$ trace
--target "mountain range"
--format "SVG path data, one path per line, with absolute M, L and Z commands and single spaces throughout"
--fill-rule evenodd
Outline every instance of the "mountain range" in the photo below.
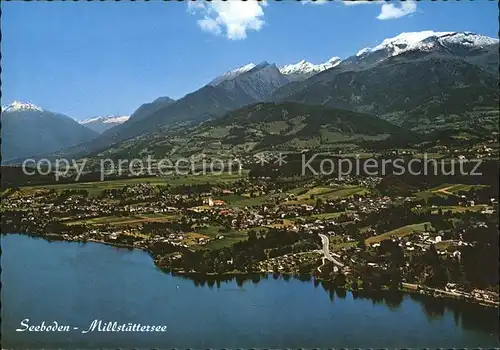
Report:
M 314 149 L 322 151 L 349 152 L 360 149 L 357 145 L 368 142 L 387 141 L 393 143 L 403 139 L 409 140 L 415 138 L 412 132 L 376 117 L 370 115 L 347 110 L 336 109 L 323 106 L 315 106 L 292 102 L 277 103 L 271 102 L 261 102 L 242 107 L 217 118 L 198 124 L 185 125 L 169 128 L 160 133 L 144 135 L 116 144 L 101 152 L 90 154 L 90 158 L 99 156 L 118 159 L 135 158 L 150 155 L 157 159 L 167 156 L 174 158 L 178 156 L 195 156 L 201 154 L 219 159 L 230 158 L 236 154 L 253 154 L 265 151 L 278 151 L 301 152 Z
M 2 129 L 1 127 L 2 147 L 2 162 L 6 162 L 13 159 L 46 154 L 89 141 L 97 137 L 98 133 L 80 124 L 73 119 L 62 114 L 49 111 L 32 104 L 16 101 L 6 106 L 2 107 L 1 117 Z
M 372 115 L 404 128 L 426 133 L 436 128 L 473 127 L 493 129 L 498 118 L 498 39 L 467 32 L 424 32 L 404 33 L 385 40 L 372 48 L 364 48 L 343 60 L 337 57 L 317 65 L 304 61 L 279 67 L 269 62 L 251 63 L 224 73 L 199 89 L 175 101 L 169 98 L 162 98 L 139 107 L 128 120 L 105 131 L 91 142 L 67 151 L 72 155 L 106 150 L 110 147 L 116 148 L 125 141 L 129 144 L 135 139 L 163 133 L 174 125 L 192 125 L 209 120 L 214 120 L 246 106 L 256 105 L 263 102 L 282 103 L 293 102 L 308 105 L 318 105 L 340 110 L 348 110 Z M 493 117 L 480 123 L 485 115 Z
M 315 65 L 305 60 L 301 60 L 301 61 L 295 64 L 291 64 L 285 65 L 279 68 L 280 72 L 287 78 L 289 82 L 303 81 L 311 77 L 316 74 L 328 69 L 335 67 L 340 64 L 342 60 L 338 57 L 333 57 L 326 62 L 316 65 Z
M 401 125 L 407 124 L 410 128 L 421 123 L 414 118 L 421 117 L 431 123 L 440 117 L 446 117 L 449 113 L 469 112 L 475 108 L 494 107 L 498 104 L 497 82 L 498 78 L 498 40 L 470 33 L 436 32 L 426 31 L 415 33 L 403 33 L 393 38 L 387 39 L 375 47 L 362 49 L 355 55 L 348 58 L 332 69 L 320 73 L 307 80 L 287 85 L 273 94 L 272 100 L 279 101 L 288 100 L 360 111 L 388 119 Z
M 85 126 L 100 134 L 109 129 L 113 127 L 121 124 L 127 121 L 130 116 L 121 116 L 113 115 L 111 116 L 107 116 L 95 117 L 80 121 L 80 124 Z

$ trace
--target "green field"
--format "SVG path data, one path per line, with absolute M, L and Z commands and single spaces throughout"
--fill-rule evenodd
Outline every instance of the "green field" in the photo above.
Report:
M 248 236 L 247 236 L 246 232 L 242 231 L 239 232 L 237 231 L 233 232 L 223 234 L 225 238 L 221 239 L 223 240 L 215 239 L 209 242 L 204 246 L 203 247 L 207 249 L 220 249 L 225 247 L 229 247 L 236 243 L 246 240 L 247 240 Z
M 287 200 L 286 204 L 315 204 L 317 199 L 326 200 L 333 200 L 341 198 L 347 198 L 352 196 L 356 194 L 361 195 L 369 193 L 369 189 L 357 186 L 327 187 L 323 187 L 319 186 L 309 189 L 305 193 L 298 195 L 296 200 L 288 201 Z
M 488 187 L 484 185 L 477 185 L 455 184 L 450 184 L 446 183 L 439 186 L 423 191 L 418 192 L 416 195 L 419 198 L 423 199 L 427 199 L 433 196 L 444 196 L 442 197 L 451 196 L 455 196 L 462 192 L 467 192 L 477 188 Z
M 57 184 L 34 186 L 24 187 L 23 190 L 27 191 L 31 191 L 43 189 L 50 189 L 58 191 L 69 190 L 87 190 L 91 196 L 96 196 L 101 194 L 103 190 L 110 189 L 117 189 L 127 185 L 133 185 L 143 183 L 159 186 L 165 185 L 178 186 L 183 185 L 211 183 L 212 184 L 237 181 L 247 176 L 247 171 L 242 171 L 241 175 L 237 174 L 205 175 L 174 176 L 168 177 L 157 177 L 135 178 L 95 182 L 80 182 L 64 184 Z
M 441 209 L 443 213 L 450 211 L 453 213 L 464 213 L 468 211 L 477 212 L 479 212 L 485 209 L 492 208 L 485 205 L 476 205 L 468 207 L 464 206 L 440 206 L 437 208 L 433 208 L 431 212 L 434 214 L 438 213 L 439 209 Z
M 291 218 L 292 221 L 301 219 L 308 220 L 306 219 L 313 220 L 317 220 L 315 219 L 324 220 L 328 220 L 335 219 L 339 217 L 344 214 L 355 213 L 355 211 L 341 211 L 343 212 L 323 213 L 319 214 L 315 214 L 308 216 L 303 216 L 292 219 Z
M 148 222 L 166 222 L 175 220 L 177 217 L 176 215 L 168 214 L 140 214 L 142 215 L 120 216 L 107 216 L 84 219 L 70 219 L 63 222 L 65 224 L 69 226 L 78 225 L 111 225 L 115 226 L 126 225 L 138 224 Z
M 231 230 L 228 232 L 220 232 L 221 226 L 217 226 L 213 225 L 215 226 L 211 226 L 200 228 L 193 228 L 193 233 L 199 234 L 203 236 L 214 238 L 204 246 L 197 246 L 194 248 L 201 249 L 219 249 L 224 247 L 228 247 L 234 244 L 247 239 L 248 237 L 247 230 Z M 214 239 L 219 235 L 225 236 L 223 239 Z
M 425 222 L 419 224 L 407 225 L 394 230 L 389 231 L 379 235 L 371 237 L 365 240 L 365 244 L 369 245 L 383 241 L 391 238 L 391 236 L 403 237 L 411 234 L 415 232 L 424 232 L 427 225 L 430 230 L 433 229 L 431 224 L 429 222 Z
M 240 208 L 247 207 L 264 205 L 272 200 L 272 196 L 263 196 L 251 197 L 235 195 L 230 195 L 226 196 L 219 196 L 215 198 L 225 201 L 227 205 L 227 207 L 232 208 Z
M 354 242 L 344 242 L 342 236 L 332 235 L 333 236 L 329 236 L 329 243 L 330 243 L 329 247 L 330 251 L 335 252 L 342 251 L 340 250 L 348 249 L 357 245 L 357 242 L 353 241 Z

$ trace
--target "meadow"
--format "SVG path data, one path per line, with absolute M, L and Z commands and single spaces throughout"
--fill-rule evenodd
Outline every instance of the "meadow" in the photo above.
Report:
M 383 241 L 389 239 L 393 236 L 399 237 L 403 237 L 409 235 L 413 233 L 418 233 L 423 232 L 427 229 L 432 230 L 433 228 L 430 222 L 424 222 L 419 224 L 407 225 L 394 230 L 389 231 L 379 235 L 371 237 L 365 240 L 365 244 L 369 245 Z

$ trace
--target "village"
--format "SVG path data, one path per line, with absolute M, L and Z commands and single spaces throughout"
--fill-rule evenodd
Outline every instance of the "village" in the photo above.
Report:
M 202 259 L 219 261 L 202 268 L 205 273 L 255 272 L 284 274 L 311 273 L 319 278 L 332 279 L 340 273 L 346 277 L 350 287 L 367 286 L 365 275 L 378 275 L 383 287 L 395 283 L 402 289 L 479 300 L 484 303 L 498 303 L 498 291 L 482 290 L 463 282 L 463 273 L 456 272 L 456 279 L 449 271 L 462 270 L 463 251 L 473 250 L 478 243 L 470 239 L 469 229 L 489 231 L 498 212 L 498 204 L 479 190 L 453 192 L 454 186 L 446 186 L 426 192 L 436 197 L 381 195 L 376 189 L 379 178 L 346 178 L 339 181 L 273 181 L 267 178 L 242 178 L 230 182 L 171 185 L 155 182 L 143 182 L 118 185 L 95 192 L 74 188 L 23 188 L 13 192 L 2 201 L 2 226 L 8 228 L 7 232 L 23 232 L 48 238 L 84 242 L 98 242 L 149 251 L 157 265 L 180 272 L 199 272 L 200 268 L 185 262 L 190 254 L 204 254 Z M 342 267 L 326 265 L 319 234 L 329 238 L 328 249 L 338 260 Z M 439 266 L 425 266 L 430 252 L 441 262 Z M 463 221 L 463 225 L 449 226 L 450 220 Z M 438 276 L 440 269 L 449 270 L 442 280 Z M 248 242 L 258 242 L 258 251 Z M 206 254 L 219 254 L 216 258 Z

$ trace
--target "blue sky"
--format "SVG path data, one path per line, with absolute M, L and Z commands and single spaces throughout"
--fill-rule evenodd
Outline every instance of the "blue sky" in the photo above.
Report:
M 384 39 L 405 32 L 426 30 L 445 31 L 470 31 L 493 37 L 498 37 L 498 9 L 496 1 L 463 1 L 373 4 L 346 5 L 339 1 L 314 4 L 304 4 L 288 1 L 260 3 L 250 0 L 245 3 L 217 3 L 145 2 L 2 2 L 2 105 L 18 99 L 80 119 L 110 114 L 129 115 L 140 105 L 161 96 L 180 97 L 199 88 L 227 70 L 252 62 L 266 61 L 280 65 L 305 59 L 313 63 L 324 62 L 333 56 L 348 57 L 364 47 L 373 47 Z

